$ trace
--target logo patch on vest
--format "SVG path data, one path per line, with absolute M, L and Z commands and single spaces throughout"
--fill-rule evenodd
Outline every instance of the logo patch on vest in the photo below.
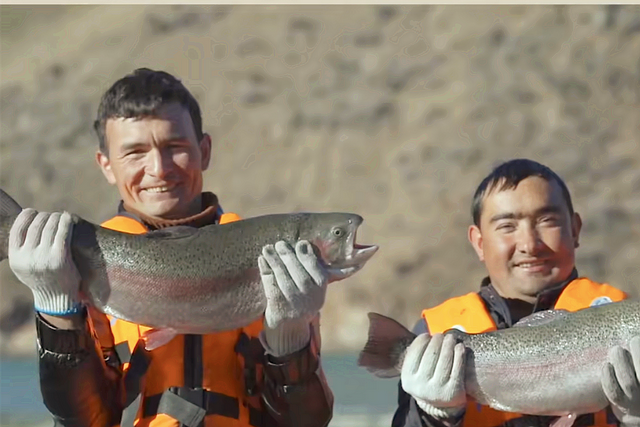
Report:
M 607 296 L 596 297 L 591 303 L 590 306 L 598 306 L 607 304 L 613 302 L 611 298 Z

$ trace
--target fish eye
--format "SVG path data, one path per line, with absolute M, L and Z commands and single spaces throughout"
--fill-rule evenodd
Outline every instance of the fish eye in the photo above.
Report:
M 341 237 L 344 233 L 344 230 L 340 228 L 335 228 L 332 230 L 332 234 L 337 237 Z

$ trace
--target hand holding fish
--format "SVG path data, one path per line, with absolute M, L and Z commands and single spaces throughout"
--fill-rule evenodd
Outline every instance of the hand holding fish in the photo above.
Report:
M 10 267 L 15 275 L 20 281 L 31 289 L 34 297 L 34 303 L 36 311 L 55 316 L 65 316 L 79 312 L 80 307 L 78 295 L 81 277 L 70 255 L 69 244 L 71 239 L 73 224 L 71 216 L 67 213 L 53 213 L 39 212 L 33 209 L 24 209 L 17 217 L 10 230 L 9 236 L 8 255 Z
M 276 356 L 287 354 L 301 349 L 310 341 L 310 323 L 316 317 L 324 302 L 329 276 L 316 257 L 310 244 L 306 241 L 298 241 L 294 250 L 284 241 L 264 247 L 262 254 L 258 259 L 259 269 L 267 300 L 263 340 L 268 351 Z
M 640 335 L 631 339 L 629 343 L 629 351 L 625 350 L 619 346 L 613 347 L 609 353 L 609 361 L 603 369 L 602 376 L 603 390 L 611 403 L 612 409 L 614 413 L 620 422 L 622 427 L 640 427 Z
M 465 363 L 464 356 L 465 349 L 462 343 L 456 344 L 455 338 L 451 335 L 434 334 L 431 338 L 428 334 L 421 334 L 416 338 L 407 351 L 401 374 L 401 380 L 402 386 L 407 393 L 413 396 L 420 408 L 428 414 L 443 419 L 453 417 L 462 413 L 466 405 L 466 394 L 464 384 Z

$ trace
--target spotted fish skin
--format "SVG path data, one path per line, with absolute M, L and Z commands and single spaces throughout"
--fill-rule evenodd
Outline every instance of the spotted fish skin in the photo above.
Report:
M 627 299 L 622 301 L 587 308 L 573 312 L 552 310 L 526 318 L 511 328 L 472 335 L 455 329 L 445 332 L 453 335 L 467 347 L 466 358 L 465 387 L 467 394 L 477 402 L 501 411 L 543 416 L 562 416 L 586 414 L 600 411 L 609 405 L 601 385 L 601 370 L 607 361 L 609 350 L 617 344 L 628 350 L 632 338 L 640 335 L 640 300 Z M 360 354 L 359 364 L 381 378 L 399 376 L 407 348 L 416 336 L 394 320 L 370 312 L 369 340 Z
M 233 329 L 248 325 L 262 316 L 266 308 L 266 300 L 258 268 L 258 258 L 264 246 L 283 240 L 294 246 L 300 239 L 309 241 L 319 258 L 326 264 L 331 281 L 341 280 L 359 271 L 379 248 L 375 245 L 366 246 L 355 244 L 356 233 L 363 220 L 357 213 L 303 213 L 267 215 L 220 225 L 211 225 L 200 228 L 181 226 L 140 234 L 123 233 L 96 225 L 73 214 L 74 226 L 70 248 L 73 259 L 81 275 L 81 293 L 86 302 L 101 311 L 120 319 L 159 330 L 168 329 L 181 334 L 204 334 Z M 0 189 L 0 261 L 7 257 L 9 230 L 22 208 L 8 195 Z

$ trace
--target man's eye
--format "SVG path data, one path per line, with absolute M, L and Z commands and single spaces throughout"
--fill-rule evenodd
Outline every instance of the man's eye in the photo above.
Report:
M 558 218 L 554 217 L 544 217 L 539 221 L 545 224 L 555 224 L 558 222 Z
M 515 227 L 513 224 L 512 224 L 509 223 L 505 224 L 500 224 L 497 228 L 498 230 L 505 231 L 510 231 L 516 228 Z

